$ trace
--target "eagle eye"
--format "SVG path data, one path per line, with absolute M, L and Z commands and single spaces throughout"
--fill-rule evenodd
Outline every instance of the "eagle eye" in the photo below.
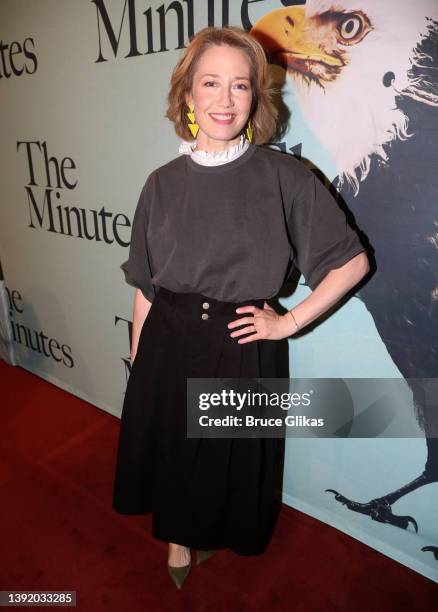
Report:
M 355 43 L 362 39 L 367 31 L 367 23 L 364 17 L 360 13 L 356 13 L 345 16 L 345 15 L 338 21 L 337 28 L 342 41 L 346 44 L 350 44 Z

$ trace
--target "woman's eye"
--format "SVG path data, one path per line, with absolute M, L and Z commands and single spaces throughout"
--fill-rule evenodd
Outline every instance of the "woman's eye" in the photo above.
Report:
M 248 86 L 246 84 L 242 83 L 238 84 L 236 84 L 236 89 L 247 90 L 248 88 Z M 218 84 L 214 81 L 208 81 L 204 83 L 204 87 L 205 86 L 209 87 L 214 86 Z

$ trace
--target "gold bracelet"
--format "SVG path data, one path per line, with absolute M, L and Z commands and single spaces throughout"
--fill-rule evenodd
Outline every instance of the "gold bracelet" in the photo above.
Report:
M 292 310 L 287 312 L 291 315 L 296 327 L 296 328 L 295 332 L 299 331 L 300 328 L 299 327 L 293 314 Z

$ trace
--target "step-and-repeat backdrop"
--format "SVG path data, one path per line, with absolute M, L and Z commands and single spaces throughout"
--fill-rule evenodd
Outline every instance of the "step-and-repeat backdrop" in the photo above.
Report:
M 272 71 L 282 88 L 282 102 L 290 113 L 289 127 L 281 141 L 270 145 L 301 159 L 335 186 L 369 245 L 375 272 L 366 286 L 312 332 L 290 341 L 290 377 L 397 378 L 410 394 L 409 378 L 438 378 L 438 178 L 438 45 L 437 4 L 435 0 L 352 0 L 294 2 L 282 0 L 80 0 L 3 0 L 0 6 L 0 82 L 2 106 L 1 179 L 2 356 L 118 417 L 130 369 L 129 348 L 134 289 L 125 284 L 120 265 L 127 257 L 134 209 L 148 173 L 178 155 L 179 140 L 164 117 L 170 74 L 190 36 L 207 25 L 238 25 L 258 36 L 269 53 Z M 412 414 L 419 431 L 418 437 L 329 439 L 291 438 L 286 441 L 283 501 L 353 536 L 438 582 L 438 439 L 428 435 L 428 406 L 412 396 Z M 288 309 L 310 293 L 302 278 L 293 294 L 279 299 Z

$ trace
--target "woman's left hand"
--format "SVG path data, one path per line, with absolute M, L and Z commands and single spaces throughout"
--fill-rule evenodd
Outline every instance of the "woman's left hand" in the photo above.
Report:
M 292 317 L 287 313 L 284 315 L 280 315 L 271 307 L 270 307 L 265 300 L 263 309 L 250 305 L 237 308 L 236 313 L 248 313 L 248 316 L 242 317 L 233 321 L 228 324 L 228 329 L 241 328 L 229 334 L 232 337 L 236 337 L 253 332 L 250 336 L 238 340 L 238 343 L 247 343 L 257 340 L 266 339 L 279 340 L 287 337 L 293 334 L 296 330 Z

